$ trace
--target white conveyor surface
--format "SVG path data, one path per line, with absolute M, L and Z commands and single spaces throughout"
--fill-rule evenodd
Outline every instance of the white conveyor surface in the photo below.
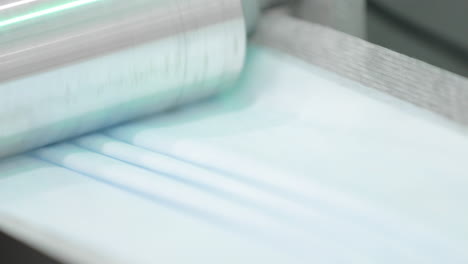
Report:
M 245 75 L 236 87 L 216 98 L 166 113 L 8 159 L 0 162 L 0 227 L 40 245 L 59 257 L 88 262 L 147 263 L 468 263 L 468 191 L 468 139 L 463 133 L 447 126 L 430 113 L 400 102 L 396 105 L 394 99 L 273 50 L 251 45 Z M 50 249 L 61 244 L 63 250 Z

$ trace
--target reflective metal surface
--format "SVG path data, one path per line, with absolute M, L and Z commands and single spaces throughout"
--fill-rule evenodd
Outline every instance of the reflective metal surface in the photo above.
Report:
M 243 64 L 246 40 L 241 0 L 27 0 L 17 1 L 0 1 L 0 157 L 23 151 L 114 124 L 212 94 L 225 87 L 236 78 Z

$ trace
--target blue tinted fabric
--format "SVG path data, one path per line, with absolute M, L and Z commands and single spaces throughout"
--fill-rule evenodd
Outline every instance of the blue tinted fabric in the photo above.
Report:
M 468 211 L 463 209 L 467 201 L 468 142 L 466 136 L 431 114 L 392 99 L 339 77 L 276 52 L 258 47 L 252 47 L 244 76 L 236 87 L 217 98 L 41 149 L 0 162 L 0 214 L 27 224 L 70 243 L 77 248 L 91 250 L 106 258 L 127 263 L 398 263 L 467 263 Z

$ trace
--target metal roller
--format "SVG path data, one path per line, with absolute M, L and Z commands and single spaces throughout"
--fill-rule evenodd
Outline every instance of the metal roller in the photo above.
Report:
M 246 36 L 241 0 L 15 0 L 2 0 L 0 4 L 0 157 L 7 156 L 159 111 L 213 94 L 228 86 L 235 80 L 242 68 L 245 54 Z

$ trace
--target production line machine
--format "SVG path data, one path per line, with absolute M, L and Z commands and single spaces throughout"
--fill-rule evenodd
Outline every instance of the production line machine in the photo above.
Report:
M 0 231 L 30 248 L 10 250 L 12 244 L 6 244 L 4 254 L 11 263 L 404 263 L 468 263 L 467 161 L 468 82 L 466 78 L 367 42 L 365 26 L 365 1 L 146 0 L 0 0 Z

